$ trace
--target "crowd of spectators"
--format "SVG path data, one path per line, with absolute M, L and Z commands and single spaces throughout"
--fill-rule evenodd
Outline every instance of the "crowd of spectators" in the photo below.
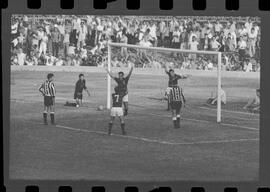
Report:
M 106 66 L 107 48 L 107 42 L 118 42 L 127 44 L 134 44 L 142 46 L 165 47 L 167 48 L 196 50 L 215 51 L 223 52 L 222 57 L 222 65 L 225 70 L 256 71 L 260 71 L 260 22 L 258 18 L 250 17 L 177 17 L 160 16 L 158 17 L 144 16 L 90 16 L 58 15 L 13 15 L 11 23 L 11 53 L 11 65 L 36 65 L 77 66 L 81 65 L 94 66 Z M 216 66 L 217 58 L 213 56 L 207 56 L 203 54 L 165 53 L 159 53 L 152 51 L 135 50 L 122 47 L 113 49 L 112 65 L 117 66 L 122 66 L 127 65 L 131 62 L 135 63 L 137 67 L 163 67 L 164 64 L 170 62 L 175 68 L 186 68 L 206 70 L 213 70 Z

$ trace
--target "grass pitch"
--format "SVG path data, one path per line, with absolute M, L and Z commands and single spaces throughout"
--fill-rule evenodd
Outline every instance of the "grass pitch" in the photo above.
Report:
M 109 110 L 97 111 L 96 108 L 100 105 L 106 106 L 106 73 L 85 73 L 87 86 L 91 93 L 91 97 L 84 96 L 84 107 L 77 108 L 63 106 L 66 101 L 73 101 L 73 91 L 79 72 L 55 72 L 56 100 L 56 126 L 42 124 L 43 98 L 38 92 L 38 88 L 45 78 L 47 71 L 12 71 L 11 75 L 15 82 L 11 87 L 10 116 L 10 166 L 9 171 L 11 179 L 24 179 L 53 180 L 57 179 L 86 180 L 131 181 L 172 181 L 179 180 L 214 181 L 232 181 L 257 180 L 259 171 L 259 115 L 247 113 L 241 109 L 248 99 L 254 94 L 254 90 L 259 86 L 259 80 L 244 78 L 222 78 L 223 85 L 228 97 L 228 104 L 223 107 L 221 124 L 216 124 L 216 110 L 204 104 L 215 87 L 217 82 L 216 78 L 195 76 L 181 82 L 187 101 L 187 106 L 182 111 L 181 129 L 173 129 L 170 112 L 166 111 L 166 101 L 161 101 L 167 82 L 167 76 L 133 74 L 129 83 L 129 114 L 126 119 L 127 136 L 122 136 L 119 121 L 114 125 L 111 136 L 106 135 L 109 118 Z

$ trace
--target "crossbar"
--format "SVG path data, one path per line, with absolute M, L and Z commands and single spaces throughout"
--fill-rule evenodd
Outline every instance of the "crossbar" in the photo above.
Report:
M 148 47 L 136 45 L 130 44 L 121 43 L 109 42 L 108 45 L 111 46 L 123 47 L 139 49 L 154 50 L 158 51 L 175 52 L 180 52 L 189 53 L 204 54 L 213 55 L 217 55 L 222 52 L 214 51 L 204 51 L 198 50 L 196 51 L 184 49 L 175 49 L 171 48 L 157 47 Z

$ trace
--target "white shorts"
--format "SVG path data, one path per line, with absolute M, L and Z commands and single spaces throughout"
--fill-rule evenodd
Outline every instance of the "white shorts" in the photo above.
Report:
M 126 94 L 123 98 L 123 102 L 128 102 L 128 94 Z
M 121 107 L 112 107 L 111 110 L 111 116 L 115 117 L 116 116 L 123 116 L 123 108 Z
M 165 96 L 169 96 L 170 94 L 171 89 L 172 91 L 172 87 L 167 87 L 166 89 Z

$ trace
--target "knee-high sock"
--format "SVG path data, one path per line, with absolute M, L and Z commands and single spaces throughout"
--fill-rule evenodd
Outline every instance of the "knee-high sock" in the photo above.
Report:
M 122 134 L 125 135 L 126 135 L 125 127 L 125 123 L 121 123 Z
M 113 126 L 113 123 L 111 121 L 109 124 L 108 134 L 109 134 L 110 136 L 111 132 Z
M 177 116 L 177 124 L 179 128 L 180 126 L 180 117 L 181 117 L 179 113 Z
M 173 120 L 174 128 L 177 128 L 177 119 L 178 118 L 174 117 L 171 119 Z
M 54 119 L 55 115 L 54 117 L 54 112 L 52 112 L 50 113 L 51 123 L 54 124 L 55 122 L 55 117 Z
M 43 118 L 45 125 L 47 122 L 47 111 L 44 111 L 43 114 Z

